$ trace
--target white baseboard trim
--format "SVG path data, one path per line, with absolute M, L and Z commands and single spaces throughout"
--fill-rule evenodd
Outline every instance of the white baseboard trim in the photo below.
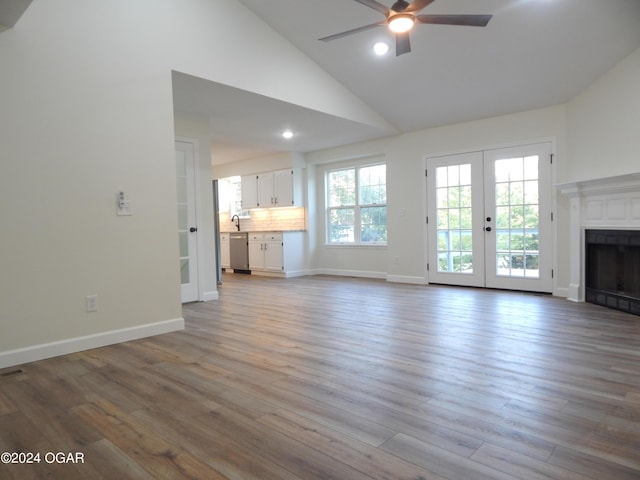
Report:
M 216 291 L 206 292 L 203 293 L 203 299 L 202 301 L 206 302 L 210 301 L 214 301 L 219 299 L 219 293 L 216 289 Z
M 355 270 L 329 269 L 321 269 L 314 270 L 314 274 L 327 275 L 358 277 L 365 278 L 386 279 L 388 275 L 384 272 L 363 271 Z
M 310 275 L 312 273 L 308 270 L 298 270 L 282 272 L 273 271 L 257 270 L 253 269 L 255 270 L 251 270 L 251 274 L 258 276 L 265 276 L 283 278 L 290 278 Z
M 568 300 L 576 302 L 580 302 L 582 300 L 580 296 L 580 285 L 578 284 L 570 284 L 569 286 L 568 293 L 568 297 L 567 295 Z
M 565 287 L 559 287 L 554 290 L 553 295 L 554 296 L 566 298 L 570 297 L 569 296 L 569 289 Z
M 4 368 L 72 353 L 143 338 L 184 329 L 184 318 L 175 319 L 95 334 L 27 347 L 8 351 L 0 352 L 0 368 Z
M 404 283 L 408 284 L 427 285 L 428 283 L 424 277 L 413 276 L 391 275 L 387 275 L 386 280 L 391 283 Z
M 289 271 L 285 273 L 285 278 L 292 278 L 296 277 L 307 276 L 311 274 L 312 273 L 308 270 L 298 270 L 294 271 Z

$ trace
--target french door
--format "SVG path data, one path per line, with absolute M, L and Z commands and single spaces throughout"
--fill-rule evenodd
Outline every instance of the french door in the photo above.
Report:
M 183 303 L 198 300 L 198 282 L 197 235 L 195 201 L 195 161 L 194 144 L 176 140 L 175 146 L 178 225 L 179 251 L 181 291 L 181 299 Z
M 551 177 L 551 144 L 539 144 L 429 158 L 427 163 L 429 282 L 446 284 L 545 292 L 551 292 L 553 284 L 552 276 Z

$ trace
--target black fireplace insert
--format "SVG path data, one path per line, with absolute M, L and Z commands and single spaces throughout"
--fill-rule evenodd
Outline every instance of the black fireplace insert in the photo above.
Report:
M 586 254 L 585 259 L 585 297 L 586 301 L 640 316 L 640 231 L 634 230 L 590 230 L 585 231 Z

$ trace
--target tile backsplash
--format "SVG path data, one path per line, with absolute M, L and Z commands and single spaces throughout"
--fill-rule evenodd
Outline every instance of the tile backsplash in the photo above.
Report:
M 250 216 L 240 218 L 240 223 L 241 231 L 249 232 L 270 231 L 301 231 L 306 230 L 306 212 L 304 207 L 283 207 L 281 208 L 256 209 L 250 210 Z M 231 223 L 231 215 L 227 212 L 222 212 L 219 214 L 220 228 L 221 232 L 231 232 L 236 231 L 235 222 Z

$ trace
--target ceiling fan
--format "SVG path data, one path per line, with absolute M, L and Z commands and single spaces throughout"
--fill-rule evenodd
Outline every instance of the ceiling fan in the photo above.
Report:
M 398 0 L 389 8 L 375 0 L 353 0 L 359 3 L 369 7 L 385 15 L 385 20 L 353 29 L 318 39 L 326 42 L 380 26 L 387 25 L 395 35 L 396 43 L 396 56 L 411 52 L 409 32 L 415 23 L 485 27 L 493 15 L 462 15 L 458 14 L 450 15 L 437 14 L 431 15 L 418 15 L 417 13 L 436 0 L 414 0 L 411 4 L 404 0 Z

